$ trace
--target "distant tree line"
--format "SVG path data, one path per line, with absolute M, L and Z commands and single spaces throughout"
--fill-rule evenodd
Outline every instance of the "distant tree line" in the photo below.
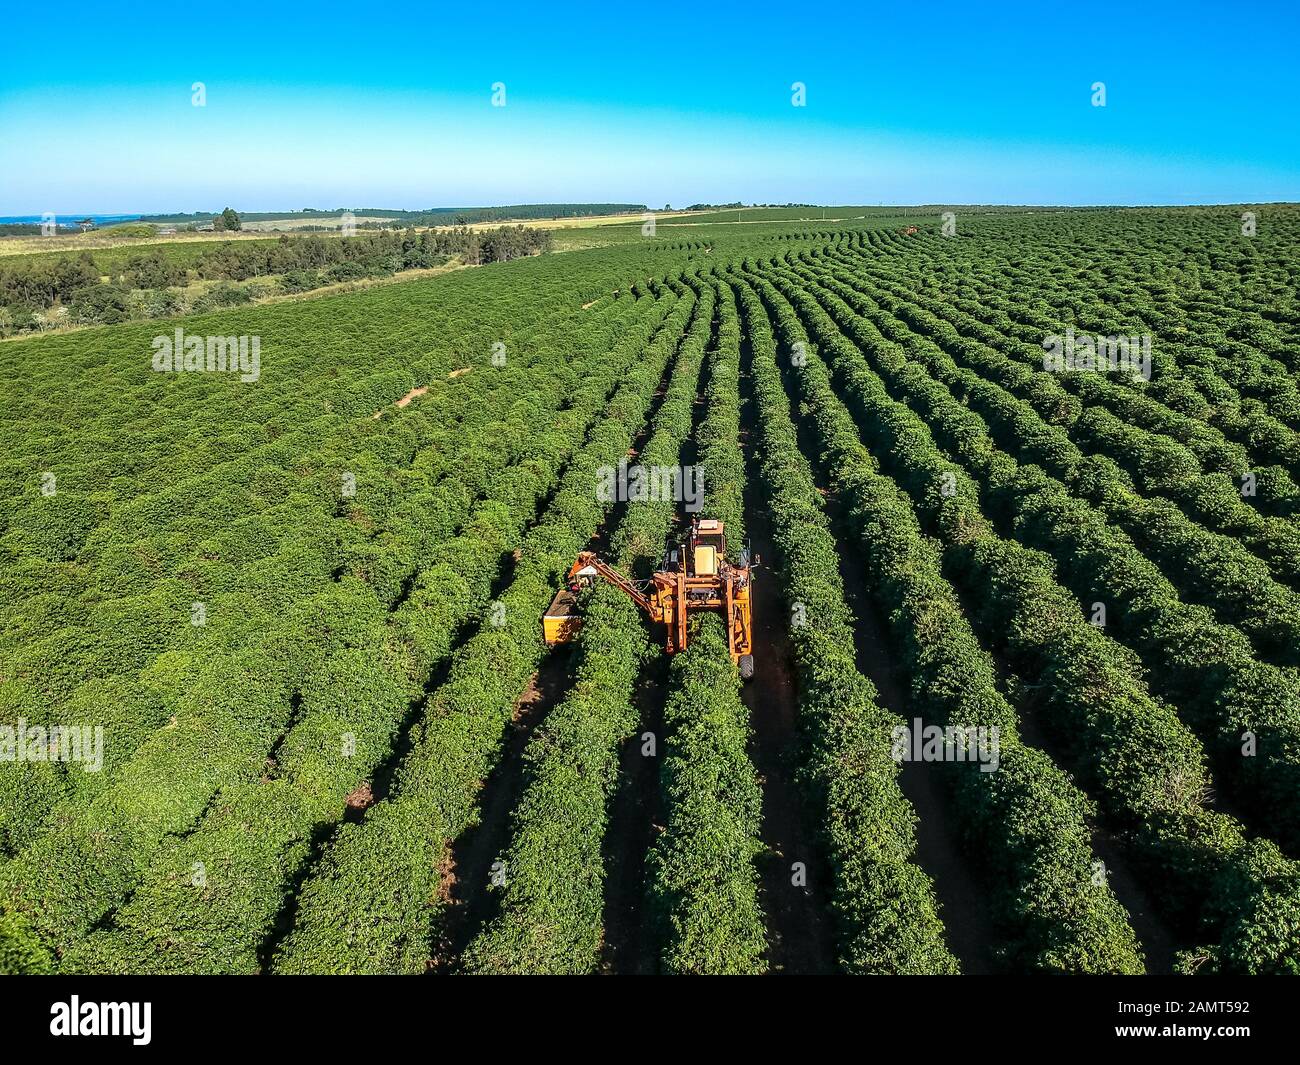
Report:
M 730 203 L 719 204 L 699 203 L 693 204 L 684 210 L 693 211 L 724 210 L 733 210 L 745 208 L 811 208 L 819 205 L 792 202 L 781 204 L 770 203 L 762 204 L 745 204 L 738 201 Z
M 413 216 L 416 212 L 388 211 L 372 208 L 354 209 L 342 208 L 322 209 L 306 208 L 295 211 L 261 212 L 238 212 L 238 217 L 246 222 L 288 220 L 311 217 L 318 217 L 325 221 L 335 220 L 341 215 L 349 212 L 358 217 L 367 216 L 389 218 L 402 218 L 407 215 Z M 214 222 L 216 217 L 225 212 L 196 211 L 189 213 L 142 215 L 139 220 L 149 223 L 175 225 L 199 224 Z M 337 222 L 328 228 L 337 229 Z
M 526 220 L 640 212 L 647 210 L 645 204 L 601 203 L 565 203 L 561 204 L 532 204 L 489 207 L 435 207 L 412 211 L 376 208 L 345 208 L 323 209 L 307 208 L 290 212 L 240 212 L 239 217 L 246 222 L 286 220 L 316 217 L 327 219 L 336 218 L 346 212 L 357 218 L 380 218 L 393 219 L 409 225 L 426 226 L 464 225 L 484 222 Z M 177 225 L 213 222 L 216 212 L 201 212 L 141 216 L 142 221 Z
M 484 222 L 591 216 L 624 213 L 643 212 L 648 208 L 643 204 L 587 203 L 583 204 L 541 204 L 470 208 L 434 208 L 403 220 L 422 226 L 466 225 Z
M 5 223 L 0 225 L 0 239 L 7 237 L 34 236 L 44 236 L 49 235 L 42 223 Z M 74 235 L 82 231 L 77 224 L 57 223 L 55 229 L 56 235 Z
M 90 252 L 54 257 L 0 260 L 0 329 L 7 331 L 34 329 L 48 323 L 50 308 L 66 308 L 59 318 L 81 324 L 110 324 L 132 318 L 158 317 L 243 302 L 272 289 L 249 290 L 230 283 L 277 275 L 283 292 L 302 292 L 335 283 L 390 275 L 399 271 L 440 265 L 455 257 L 470 265 L 500 262 L 550 251 L 553 242 L 550 231 L 517 226 L 480 230 L 464 227 L 418 232 L 412 229 L 362 232 L 350 237 L 282 236 L 276 241 L 222 242 L 186 264 L 167 254 L 166 245 L 150 246 L 131 256 L 106 280 Z M 222 282 L 186 306 L 181 293 L 171 290 L 197 280 Z

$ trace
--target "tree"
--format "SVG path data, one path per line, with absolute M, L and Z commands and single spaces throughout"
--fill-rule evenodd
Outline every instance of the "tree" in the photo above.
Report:
M 226 207 L 221 214 L 213 219 L 214 231 L 237 231 L 241 229 L 242 225 L 239 215 L 232 208 Z

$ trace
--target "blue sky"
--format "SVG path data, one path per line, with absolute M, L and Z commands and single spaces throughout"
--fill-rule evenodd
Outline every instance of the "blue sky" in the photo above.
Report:
M 504 0 L 441 7 L 435 4 L 96 4 L 71 0 L 54 11 L 30 3 L 5 15 L 6 58 L 0 69 L 0 214 L 109 213 L 316 207 L 406 207 L 564 201 L 671 203 L 710 201 L 853 203 L 1200 203 L 1300 200 L 1300 84 L 1296 48 L 1300 6 L 1293 2 L 1209 4 L 1006 3 L 987 10 L 957 4 L 582 4 L 559 9 Z M 206 84 L 206 107 L 191 106 L 191 84 Z M 805 83 L 807 106 L 791 106 L 791 85 Z M 490 104 L 495 82 L 506 85 L 506 107 Z M 1106 85 L 1106 107 L 1091 106 L 1096 81 Z

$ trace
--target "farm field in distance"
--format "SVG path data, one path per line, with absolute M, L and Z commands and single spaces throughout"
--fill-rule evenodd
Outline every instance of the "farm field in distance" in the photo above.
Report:
M 368 255 L 448 272 L 348 291 L 13 338 L 0 345 L 0 960 L 8 974 L 555 974 L 1300 974 L 1300 206 L 1249 205 L 1161 208 L 801 207 L 643 213 L 524 222 L 530 244 L 462 270 L 463 247 L 363 230 Z M 725 526 L 724 564 L 748 572 L 752 678 L 729 645 L 732 622 L 713 610 L 689 613 L 689 644 L 674 653 L 625 588 L 573 572 L 578 552 L 592 551 L 643 590 L 702 519 Z M 571 583 L 582 623 L 555 647 L 544 640 L 543 615 Z M 183 276 L 197 239 L 162 255 Z

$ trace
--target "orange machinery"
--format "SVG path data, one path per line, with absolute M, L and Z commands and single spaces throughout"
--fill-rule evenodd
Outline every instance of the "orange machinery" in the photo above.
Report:
M 632 598 L 653 621 L 666 627 L 666 650 L 670 654 L 687 647 L 689 614 L 703 610 L 719 610 L 727 627 L 730 653 L 743 679 L 753 675 L 751 597 L 753 568 L 745 552 L 737 565 L 727 561 L 724 523 L 714 519 L 694 520 L 686 541 L 668 552 L 662 567 L 646 582 L 633 582 L 590 551 L 580 552 L 568 573 L 568 586 L 557 593 L 543 620 L 544 637 L 549 646 L 571 641 L 581 626 L 578 592 L 598 578 L 609 582 Z

